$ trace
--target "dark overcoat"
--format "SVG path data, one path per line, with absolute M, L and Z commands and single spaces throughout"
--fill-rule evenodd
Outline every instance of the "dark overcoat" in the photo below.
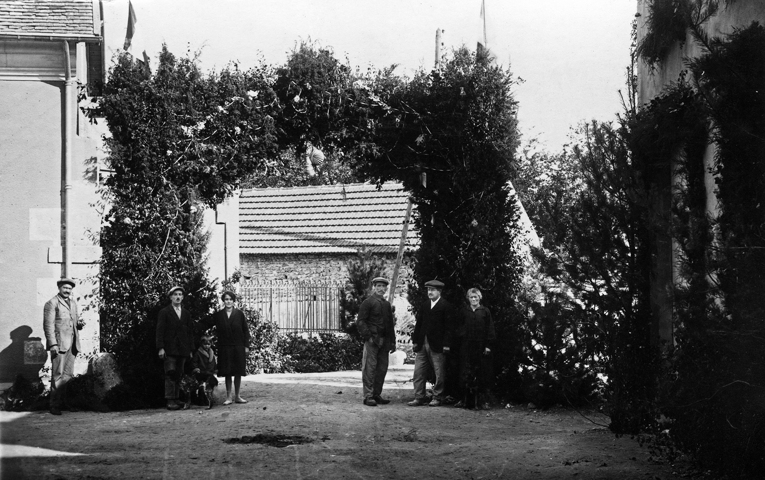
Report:
M 495 326 L 490 312 L 485 306 L 479 306 L 474 311 L 470 306 L 466 306 L 461 309 L 460 322 L 458 330 L 463 348 L 472 348 L 477 349 L 481 354 L 496 339 Z
M 250 332 L 244 314 L 241 310 L 234 308 L 229 318 L 226 313 L 225 309 L 220 310 L 211 316 L 201 322 L 205 328 L 216 327 L 217 347 L 250 347 Z
M 455 325 L 455 320 L 456 314 L 452 305 L 442 297 L 438 301 L 435 306 L 431 308 L 431 303 L 429 298 L 417 313 L 415 327 L 412 336 L 412 342 L 421 348 L 426 338 L 430 347 L 433 352 L 439 353 L 443 353 L 443 347 L 450 347 L 451 343 L 451 338 Z
M 201 322 L 206 329 L 214 325 L 216 329 L 218 356 L 218 374 L 222 376 L 237 376 L 246 375 L 247 356 L 244 348 L 249 348 L 251 339 L 249 329 L 244 314 L 241 310 L 234 308 L 229 318 L 224 308 Z
M 375 294 L 371 295 L 362 302 L 357 319 L 357 324 L 359 333 L 363 340 L 373 339 L 378 346 L 389 345 L 395 345 L 395 321 L 390 303 L 382 297 Z
M 194 339 L 193 341 L 194 328 L 189 311 L 182 307 L 180 319 L 171 304 L 161 310 L 158 315 L 156 334 L 156 346 L 157 350 L 164 349 L 166 355 L 189 357 L 194 349 Z

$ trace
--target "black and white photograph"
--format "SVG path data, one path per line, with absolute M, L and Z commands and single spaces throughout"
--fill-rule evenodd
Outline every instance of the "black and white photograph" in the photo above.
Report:
M 193 479 L 430 479 L 743 480 L 764 478 L 765 457 L 765 1 L 744 0 L 0 0 L 0 480 Z

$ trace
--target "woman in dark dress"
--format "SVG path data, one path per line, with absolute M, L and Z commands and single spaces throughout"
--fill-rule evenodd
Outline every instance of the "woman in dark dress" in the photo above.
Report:
M 223 405 L 229 405 L 233 403 L 248 403 L 240 395 L 241 376 L 246 375 L 246 359 L 249 352 L 250 334 L 248 326 L 242 311 L 234 307 L 236 296 L 232 291 L 225 291 L 221 297 L 225 307 L 203 322 L 208 328 L 214 325 L 216 329 L 218 354 L 218 375 L 225 378 L 226 393 L 227 398 Z M 233 378 L 234 393 L 232 397 L 232 376 Z
M 472 287 L 467 293 L 469 305 L 462 308 L 459 331 L 460 341 L 460 362 L 459 375 L 462 398 L 455 406 L 468 408 L 469 407 L 488 409 L 488 394 L 491 378 L 491 351 L 490 346 L 496 337 L 495 329 L 490 311 L 480 304 L 482 297 L 480 290 Z

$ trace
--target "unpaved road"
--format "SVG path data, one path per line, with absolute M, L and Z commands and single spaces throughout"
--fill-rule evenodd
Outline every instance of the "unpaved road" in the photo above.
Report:
M 45 412 L 22 413 L 0 412 L 1 474 L 2 479 L 280 479 L 467 479 L 496 478 L 519 479 L 672 479 L 672 467 L 649 462 L 649 452 L 630 438 L 617 438 L 606 429 L 589 422 L 572 410 L 538 412 L 519 407 L 478 412 L 447 407 L 409 407 L 404 403 L 411 399 L 411 366 L 391 370 L 384 393 L 393 403 L 373 408 L 361 404 L 360 372 L 296 375 L 254 375 L 243 380 L 242 395 L 251 401 L 245 405 L 217 406 L 210 411 L 198 406 L 186 411 L 148 410 L 116 413 L 66 412 L 58 418 Z M 222 400 L 221 385 L 216 395 Z

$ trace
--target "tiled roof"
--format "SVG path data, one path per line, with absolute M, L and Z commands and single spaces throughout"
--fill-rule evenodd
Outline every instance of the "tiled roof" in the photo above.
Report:
M 373 184 L 355 184 L 306 187 L 249 189 L 242 192 L 239 209 L 240 243 L 240 253 L 249 254 L 338 253 L 352 253 L 364 249 L 377 253 L 397 253 L 407 206 L 408 195 L 400 184 L 385 183 L 379 191 Z M 410 224 L 407 241 L 408 246 L 412 246 L 417 237 Z
M 93 0 L 0 0 L 0 35 L 9 34 L 25 36 L 44 36 L 97 37 L 94 33 L 94 9 Z

